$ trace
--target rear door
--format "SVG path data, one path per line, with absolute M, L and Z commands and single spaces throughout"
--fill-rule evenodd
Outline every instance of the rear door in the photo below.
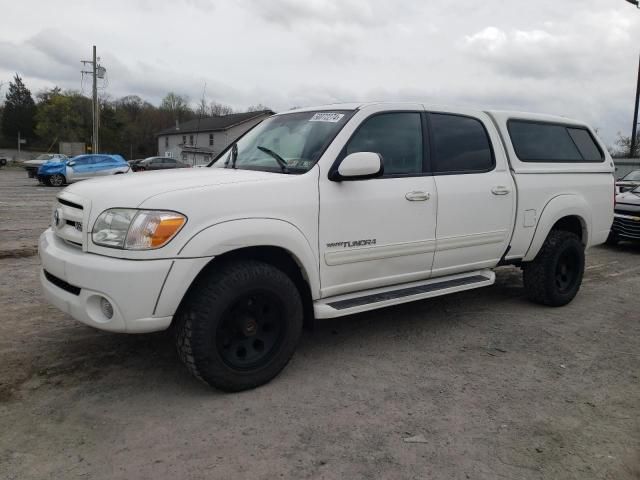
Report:
M 358 125 L 336 159 L 335 168 L 347 154 L 365 151 L 381 154 L 384 166 L 383 177 L 348 181 L 331 181 L 326 172 L 320 176 L 320 266 L 322 282 L 322 293 L 324 297 L 376 287 L 424 279 L 429 276 L 434 255 L 437 199 L 433 177 L 425 174 L 428 148 L 425 135 L 425 118 L 422 106 L 403 105 L 400 110 L 388 111 L 386 107 L 375 106 L 359 111 L 351 121 Z
M 515 187 L 497 131 L 486 114 L 469 114 L 461 112 L 432 112 L 428 113 L 431 150 L 431 165 L 438 194 L 438 205 L 435 255 L 432 274 L 436 276 L 495 266 L 504 254 L 510 241 L 514 220 L 516 196 Z
M 168 158 L 164 158 L 163 161 L 163 168 L 167 169 L 171 169 L 176 168 L 176 160 Z

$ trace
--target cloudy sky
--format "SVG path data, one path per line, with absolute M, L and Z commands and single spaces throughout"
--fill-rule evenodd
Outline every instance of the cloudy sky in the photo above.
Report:
M 82 0 L 1 0 L 0 57 L 0 81 L 8 81 L 15 71 L 21 74 L 33 92 L 55 85 L 88 92 L 90 84 L 81 85 L 80 60 L 89 58 L 94 43 L 109 75 L 104 91 L 113 98 L 134 93 L 156 104 L 168 90 L 187 95 L 196 103 L 205 91 L 207 101 L 218 101 L 240 108 L 261 102 L 279 111 L 290 107 L 342 101 L 402 100 L 543 112 L 581 118 L 596 126 L 607 143 L 613 143 L 618 132 L 627 133 L 631 126 L 637 64 L 640 51 L 640 10 L 621 0 L 238 0 Z M 6 83 L 0 92 L 5 97 Z

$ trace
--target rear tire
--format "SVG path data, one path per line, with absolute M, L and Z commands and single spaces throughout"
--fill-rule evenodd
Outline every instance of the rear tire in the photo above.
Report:
M 554 307 L 566 305 L 574 298 L 579 290 L 583 277 L 585 264 L 584 253 L 584 247 L 577 235 L 566 231 L 552 230 L 549 234 L 537 256 L 533 261 L 523 264 L 523 275 L 524 285 L 527 297 L 534 302 Z
M 287 275 L 273 266 L 259 261 L 245 260 L 216 267 L 205 273 L 189 291 L 176 317 L 175 332 L 176 345 L 180 358 L 194 376 L 211 386 L 224 391 L 233 392 L 254 388 L 268 382 L 280 373 L 292 357 L 300 338 L 303 322 L 303 305 L 298 289 Z
M 59 187 L 63 186 L 66 182 L 66 181 L 65 177 L 61 174 L 54 174 L 47 178 L 47 185 L 54 187 Z

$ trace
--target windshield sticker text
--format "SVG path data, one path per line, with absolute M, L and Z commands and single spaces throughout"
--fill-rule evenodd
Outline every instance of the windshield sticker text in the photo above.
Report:
M 338 123 L 344 116 L 344 114 L 338 113 L 324 112 L 322 113 L 317 113 L 308 121 Z

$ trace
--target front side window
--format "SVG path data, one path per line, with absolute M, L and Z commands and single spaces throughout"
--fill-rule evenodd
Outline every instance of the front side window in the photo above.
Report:
M 308 171 L 313 167 L 329 144 L 351 116 L 350 111 L 311 111 L 307 112 L 296 112 L 269 117 L 248 132 L 236 142 L 232 143 L 218 158 L 211 167 L 217 168 L 235 168 L 300 174 Z
M 562 163 L 589 162 L 599 162 L 604 160 L 603 155 L 589 131 L 582 127 L 575 127 L 558 124 L 536 122 L 521 120 L 510 120 L 507 125 L 513 146 L 519 159 L 524 162 L 539 162 Z
M 434 173 L 478 173 L 492 170 L 495 164 L 490 141 L 487 133 L 482 123 L 477 119 L 458 115 L 433 113 L 429 115 L 433 146 L 432 169 Z
M 421 114 L 413 112 L 394 112 L 375 115 L 364 121 L 360 127 L 349 141 L 346 147 L 345 154 L 360 152 L 373 152 L 381 155 L 383 162 L 385 175 L 420 174 L 423 170 L 423 146 Z

